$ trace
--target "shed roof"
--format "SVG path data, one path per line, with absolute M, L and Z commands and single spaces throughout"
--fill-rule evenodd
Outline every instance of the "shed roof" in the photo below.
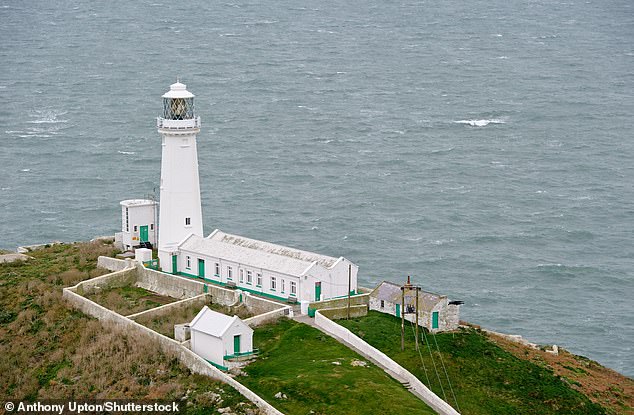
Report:
M 227 330 L 236 320 L 241 320 L 236 316 L 230 317 L 230 316 L 211 310 L 206 304 L 195 317 L 190 324 L 190 328 L 210 335 L 216 337 L 222 337 Z
M 229 234 L 216 230 L 207 238 L 191 235 L 179 245 L 181 249 L 206 254 L 211 256 L 257 268 L 275 271 L 294 276 L 301 276 L 315 262 L 326 268 L 331 268 L 337 260 L 336 258 L 266 242 Z
M 129 200 L 124 200 L 120 202 L 120 205 L 126 207 L 146 206 L 147 205 L 156 205 L 159 203 L 157 202 L 152 200 L 146 199 L 127 199 Z
M 401 286 L 389 281 L 382 281 L 371 293 L 370 295 L 375 298 L 397 304 L 398 302 L 400 304 L 402 300 Z M 440 295 L 420 290 L 419 293 L 419 309 L 429 311 L 433 309 L 435 305 L 445 297 Z

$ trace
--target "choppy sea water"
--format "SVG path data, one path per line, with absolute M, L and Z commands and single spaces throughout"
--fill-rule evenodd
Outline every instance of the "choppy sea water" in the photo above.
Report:
M 383 279 L 402 281 L 408 274 L 427 289 L 463 300 L 462 318 L 498 331 L 521 334 L 534 342 L 555 343 L 632 376 L 634 372 L 633 344 L 634 286 L 634 122 L 634 9 L 630 1 L 486 1 L 306 2 L 298 1 L 162 2 L 0 1 L 0 248 L 54 240 L 83 240 L 119 229 L 119 200 L 152 194 L 160 175 L 160 139 L 154 127 L 164 92 L 178 75 L 197 96 L 196 106 L 204 127 L 198 139 L 205 231 L 222 230 L 352 259 L 361 266 L 360 281 L 369 286 Z

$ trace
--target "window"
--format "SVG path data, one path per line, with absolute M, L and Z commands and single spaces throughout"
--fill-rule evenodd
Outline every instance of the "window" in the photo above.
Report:
M 381 300 L 380 303 L 380 307 L 383 308 L 384 308 L 384 300 Z
M 187 217 L 185 219 L 185 224 L 186 226 L 190 226 L 191 224 L 191 218 Z
M 138 232 L 137 231 L 138 228 L 136 224 L 134 227 L 134 232 Z
M 219 263 L 215 263 L 215 276 L 220 276 L 220 265 Z
M 239 282 L 242 283 L 244 282 L 244 271 L 245 270 L 241 269 L 239 271 Z
M 191 258 L 190 256 L 186 256 L 186 267 L 187 269 L 191 269 Z
M 294 296 L 296 296 L 297 292 L 296 286 L 296 282 L 291 281 L 290 284 L 290 294 Z
M 281 292 L 284 293 L 285 291 L 285 280 L 283 279 L 281 279 Z
M 247 281 L 246 281 L 248 285 L 252 284 L 252 271 L 248 270 L 247 271 Z
M 129 232 L 129 209 L 127 206 L 125 209 L 125 231 L 128 232 Z
M 262 277 L 261 273 L 257 273 L 256 276 L 256 285 L 257 287 L 261 287 L 262 283 Z
M 154 230 L 154 225 L 152 222 L 150 225 L 150 230 Z
M 227 278 L 228 280 L 232 280 L 232 276 L 233 276 L 232 272 L 232 268 L 233 267 L 229 266 L 227 268 Z
M 276 277 L 272 276 L 270 278 L 270 289 L 273 291 L 277 290 L 276 289 Z

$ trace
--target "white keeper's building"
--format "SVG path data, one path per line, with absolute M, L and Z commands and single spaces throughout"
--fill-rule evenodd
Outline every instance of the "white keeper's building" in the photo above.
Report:
M 281 300 L 313 301 L 345 296 L 349 290 L 356 294 L 358 266 L 343 257 L 332 257 L 230 234 L 217 230 L 207 237 L 203 237 L 202 216 L 197 153 L 197 135 L 201 127 L 201 121 L 194 111 L 194 95 L 186 89 L 185 85 L 177 81 L 163 97 L 163 113 L 157 120 L 157 128 L 162 137 L 162 150 L 158 236 L 158 250 L 159 264 L 163 272 L 180 274 L 227 286 L 234 286 L 243 290 Z

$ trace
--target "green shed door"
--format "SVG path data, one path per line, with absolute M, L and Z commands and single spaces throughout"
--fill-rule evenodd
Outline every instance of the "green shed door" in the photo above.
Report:
M 320 301 L 321 295 L 321 282 L 316 282 L 315 285 L 315 301 Z
M 177 273 L 177 255 L 173 255 L 172 258 L 172 273 L 175 274 Z
M 396 317 L 400 317 L 400 304 L 396 304 L 395 307 L 395 313 Z
M 438 311 L 434 311 L 432 314 L 432 329 L 438 329 L 439 327 L 439 313 Z
M 234 355 L 239 354 L 240 352 L 240 335 L 234 335 Z
M 147 242 L 149 241 L 148 232 L 148 227 L 147 225 L 145 226 L 141 226 L 140 229 L 140 242 Z
M 205 276 L 205 263 L 203 259 L 198 259 L 198 275 L 200 278 L 204 278 Z

